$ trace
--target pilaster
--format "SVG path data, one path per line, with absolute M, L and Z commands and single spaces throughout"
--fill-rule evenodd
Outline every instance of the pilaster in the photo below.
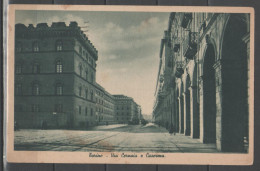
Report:
M 192 86 L 189 88 L 190 94 L 190 120 L 191 130 L 190 134 L 192 138 L 199 138 L 199 133 L 200 135 L 199 128 L 200 124 L 199 123 L 199 112 L 197 98 L 197 88 L 196 86 Z
M 185 91 L 187 92 L 183 93 L 184 110 L 184 134 L 186 135 L 190 135 L 190 95 L 189 91 Z
M 183 105 L 183 96 L 182 95 L 178 97 L 179 107 L 179 133 L 184 133 L 184 121 L 183 108 L 184 110 Z

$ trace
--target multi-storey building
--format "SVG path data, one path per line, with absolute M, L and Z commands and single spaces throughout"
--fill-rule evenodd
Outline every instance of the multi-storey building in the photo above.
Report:
M 162 43 L 161 52 L 163 49 L 166 55 L 160 55 L 160 65 L 158 75 L 154 109 L 153 113 L 154 121 L 170 129 L 194 138 L 198 138 L 204 143 L 215 143 L 218 150 L 222 151 L 237 152 L 242 152 L 247 151 L 248 140 L 248 116 L 250 112 L 249 103 L 250 74 L 249 75 L 250 51 L 249 47 L 250 41 L 250 19 L 249 14 L 205 13 L 171 13 L 167 30 L 166 31 L 167 35 Z M 170 53 L 166 54 L 167 48 Z M 163 60 L 167 61 L 164 64 Z M 166 71 L 169 70 L 170 74 Z
M 57 22 L 49 26 L 45 23 L 39 23 L 36 27 L 31 24 L 28 27 L 22 24 L 16 24 L 15 31 L 15 122 L 22 128 L 79 128 L 83 129 L 92 126 L 102 124 L 109 124 L 116 123 L 114 117 L 115 113 L 114 108 L 115 104 L 114 97 L 106 91 L 103 87 L 96 83 L 96 62 L 98 59 L 98 52 L 80 28 L 76 22 L 71 22 L 68 27 L 64 22 Z
M 31 24 L 27 27 L 22 24 L 16 24 L 15 45 L 15 111 L 15 119 L 21 127 L 32 127 L 37 128 L 44 124 L 50 127 L 83 127 L 96 124 L 95 107 L 96 107 L 94 98 L 95 88 L 96 62 L 98 58 L 98 52 L 78 26 L 76 22 L 72 22 L 67 27 L 63 21 L 58 23 L 53 23 L 50 27 L 45 23 L 40 23 L 35 27 Z
M 106 124 L 111 124 L 116 123 L 114 119 L 114 115 L 115 115 L 114 111 L 115 105 L 114 97 L 109 93 L 100 85 L 96 83 L 97 87 L 96 92 L 96 111 L 98 119 L 98 123 L 103 125 Z
M 116 122 L 124 124 L 128 123 L 133 124 L 139 124 L 140 120 L 141 113 L 140 106 L 136 104 L 136 103 L 133 99 L 133 98 L 122 95 L 113 95 L 115 100 L 115 118 Z

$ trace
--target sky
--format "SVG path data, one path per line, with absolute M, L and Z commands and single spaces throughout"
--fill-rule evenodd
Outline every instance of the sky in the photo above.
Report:
M 134 99 L 142 108 L 142 112 L 145 114 L 151 114 L 153 109 L 155 87 L 156 85 L 159 62 L 159 53 L 161 40 L 163 37 L 164 32 L 167 28 L 170 13 L 156 12 L 122 12 L 68 11 L 16 11 L 16 23 L 22 23 L 26 25 L 30 24 L 47 23 L 50 27 L 52 22 L 64 22 L 68 25 L 72 21 L 78 22 L 79 26 L 88 28 L 81 28 L 84 30 L 89 30 L 85 33 L 98 51 L 97 71 L 96 80 L 102 86 L 111 94 L 123 94 L 134 98 Z

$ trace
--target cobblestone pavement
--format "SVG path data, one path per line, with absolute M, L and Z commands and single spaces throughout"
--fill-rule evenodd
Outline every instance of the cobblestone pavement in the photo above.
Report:
M 44 151 L 91 151 L 108 152 L 112 151 L 153 152 L 177 152 L 208 153 L 217 152 L 215 144 L 202 144 L 198 139 L 194 139 L 180 134 L 172 135 L 168 133 L 166 129 L 162 128 L 150 123 L 145 126 L 139 125 L 120 125 L 102 126 L 94 127 L 93 129 L 84 131 L 74 130 L 35 130 L 31 129 L 15 131 L 15 150 Z

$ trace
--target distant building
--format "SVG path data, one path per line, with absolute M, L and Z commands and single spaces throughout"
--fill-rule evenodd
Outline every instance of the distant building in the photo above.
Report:
M 114 120 L 115 114 L 115 101 L 113 95 L 112 95 L 106 91 L 103 87 L 96 83 L 97 87 L 96 92 L 96 112 L 98 119 L 99 124 L 100 124 L 104 125 L 118 123 Z
M 110 95 L 104 88 L 96 83 L 96 62 L 98 59 L 98 52 L 80 28 L 76 22 L 71 22 L 68 27 L 64 22 L 57 22 L 49 26 L 45 23 L 41 23 L 34 27 L 31 23 L 28 27 L 22 24 L 16 24 L 15 31 L 15 120 L 21 128 L 75 128 L 84 129 L 88 127 L 103 124 L 110 124 L 117 123 L 115 120 L 115 105 L 114 96 Z
M 133 98 L 122 95 L 113 95 L 115 100 L 115 118 L 116 122 L 124 124 L 128 123 L 135 124 L 139 124 L 140 120 L 141 111 L 139 105 L 137 105 Z

